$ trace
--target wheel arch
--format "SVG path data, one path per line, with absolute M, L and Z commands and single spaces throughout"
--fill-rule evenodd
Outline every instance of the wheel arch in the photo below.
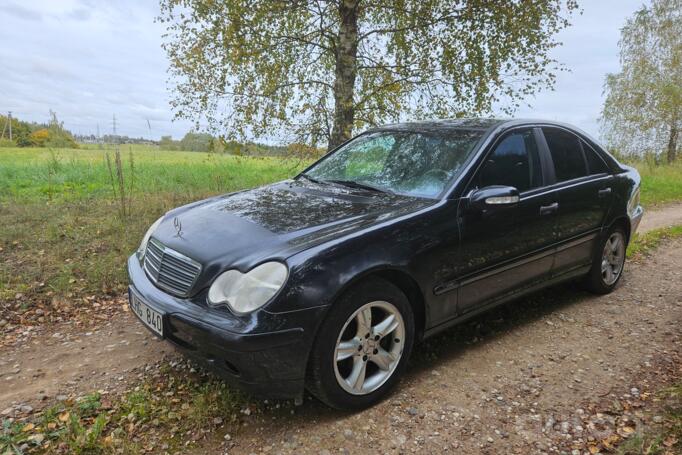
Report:
M 629 245 L 631 238 L 631 224 L 629 218 L 626 216 L 620 216 L 612 221 L 608 227 L 609 228 L 603 232 L 605 233 L 609 231 L 615 227 L 621 227 L 625 231 L 626 239 L 626 245 Z
M 415 341 L 420 341 L 423 337 L 427 322 L 426 307 L 426 303 L 421 288 L 415 279 L 406 271 L 398 268 L 387 266 L 379 266 L 364 271 L 356 275 L 344 284 L 332 298 L 332 305 L 339 300 L 346 291 L 364 281 L 373 278 L 379 278 L 389 282 L 395 286 L 403 292 L 407 298 L 412 308 L 415 321 Z

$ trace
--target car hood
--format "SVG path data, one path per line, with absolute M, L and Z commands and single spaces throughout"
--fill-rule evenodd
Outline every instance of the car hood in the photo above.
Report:
M 176 209 L 168 213 L 152 236 L 168 246 L 204 264 L 204 270 L 212 269 L 216 274 L 228 266 L 244 271 L 266 258 L 284 259 L 300 251 L 380 222 L 406 214 L 434 204 L 435 200 L 346 188 L 327 184 L 318 184 L 302 180 L 288 180 L 260 188 L 219 196 Z

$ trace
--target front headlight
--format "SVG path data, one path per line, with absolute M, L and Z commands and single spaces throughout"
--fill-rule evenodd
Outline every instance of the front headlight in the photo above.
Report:
M 236 313 L 242 314 L 251 312 L 264 305 L 279 291 L 286 281 L 288 273 L 287 267 L 279 262 L 267 262 L 256 267 L 244 274 L 236 270 L 228 270 L 219 276 L 210 287 L 208 295 L 208 301 L 211 306 L 227 305 Z
M 150 227 L 145 234 L 139 247 L 137 253 L 138 258 L 141 262 L 143 260 L 147 244 L 151 236 L 155 231 L 162 221 L 164 217 L 162 217 L 155 221 Z

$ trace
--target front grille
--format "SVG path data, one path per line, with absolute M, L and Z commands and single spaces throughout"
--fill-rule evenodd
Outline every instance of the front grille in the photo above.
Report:
M 148 242 L 144 258 L 144 267 L 147 274 L 152 281 L 160 288 L 180 297 L 186 297 L 197 279 L 201 270 L 201 264 L 167 247 L 155 239 L 151 238 Z

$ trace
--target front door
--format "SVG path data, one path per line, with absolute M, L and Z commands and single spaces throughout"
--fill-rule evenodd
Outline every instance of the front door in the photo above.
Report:
M 520 191 L 520 200 L 518 204 L 485 212 L 468 207 L 465 201 L 460 204 L 459 217 L 461 239 L 457 274 L 459 278 L 458 311 L 461 315 L 534 284 L 548 277 L 553 263 L 553 245 L 555 237 L 557 201 L 556 193 L 546 187 L 545 158 L 539 151 L 538 142 L 541 133 L 538 129 L 526 128 L 508 133 L 500 138 L 479 169 L 470 186 L 470 190 L 496 185 L 512 186 Z

